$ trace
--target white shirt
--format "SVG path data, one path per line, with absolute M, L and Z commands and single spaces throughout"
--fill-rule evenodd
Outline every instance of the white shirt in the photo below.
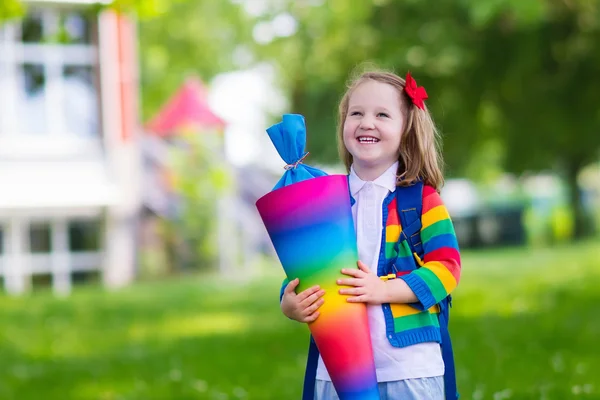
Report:
M 429 342 L 417 344 L 402 348 L 393 347 L 387 339 L 384 315 L 381 305 L 367 305 L 367 309 L 377 377 L 378 382 L 384 382 L 429 377 L 440 376 L 444 374 L 444 365 L 439 344 L 435 342 Z M 356 234 L 359 259 L 367 265 L 373 272 L 377 273 L 383 226 L 382 215 L 383 202 L 388 195 L 396 190 L 396 173 L 399 163 L 395 163 L 379 177 L 373 181 L 361 181 L 352 167 L 349 178 L 350 192 L 355 201 L 352 207 L 352 212 Z M 331 380 L 321 357 L 319 356 L 316 378 L 320 380 Z

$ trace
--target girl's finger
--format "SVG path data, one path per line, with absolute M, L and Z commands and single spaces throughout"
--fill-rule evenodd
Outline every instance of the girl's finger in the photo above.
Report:
M 309 316 L 304 319 L 304 322 L 308 323 L 316 320 L 320 314 L 317 310 L 316 312 Z
M 357 264 L 359 269 L 364 272 L 366 273 L 370 273 L 371 272 L 368 266 L 361 261 L 358 261 Z
M 297 278 L 293 279 L 295 280 L 290 281 L 284 290 L 284 293 L 289 293 L 287 294 L 294 292 L 299 283 L 299 279 Z
M 320 287 L 317 285 L 314 286 L 309 288 L 305 290 L 298 294 L 298 299 L 299 301 L 303 301 L 304 300 L 318 291 L 319 291 Z
M 361 295 L 359 296 L 351 296 L 346 299 L 347 302 L 354 303 L 364 303 L 368 302 L 368 299 L 366 295 Z
M 342 269 L 341 272 L 343 274 L 357 278 L 362 277 L 364 274 L 364 272 L 358 269 Z
M 322 299 L 320 299 L 312 304 L 312 305 L 305 309 L 304 313 L 309 316 L 313 314 L 324 302 L 324 299 L 320 298 Z
M 361 280 L 354 278 L 346 278 L 344 279 L 338 279 L 337 282 L 338 285 L 347 286 L 360 286 L 361 284 Z
M 300 302 L 301 307 L 307 307 L 313 304 L 314 303 L 325 294 L 325 290 L 319 290 L 318 292 L 314 293 L 305 299 Z
M 364 291 L 362 287 L 357 287 L 359 288 L 353 287 L 355 288 L 347 288 L 341 289 L 340 288 L 339 293 L 343 295 L 347 295 L 356 296 L 364 294 Z

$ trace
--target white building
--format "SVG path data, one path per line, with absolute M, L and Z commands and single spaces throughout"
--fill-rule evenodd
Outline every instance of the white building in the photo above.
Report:
M 90 0 L 27 1 L 27 14 L 24 19 L 0 24 L 0 277 L 7 292 L 20 293 L 28 290 L 35 276 L 51 278 L 53 289 L 60 294 L 69 293 L 73 276 L 86 271 L 98 271 L 104 284 L 113 287 L 127 284 L 135 274 L 135 233 L 140 203 L 137 56 L 135 28 L 131 20 L 107 10 L 98 15 L 89 12 Z

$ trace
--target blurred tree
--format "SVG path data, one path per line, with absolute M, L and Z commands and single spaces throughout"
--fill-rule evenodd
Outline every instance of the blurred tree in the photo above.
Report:
M 335 144 L 335 127 L 338 101 L 343 93 L 343 88 L 349 72 L 359 63 L 373 57 L 377 39 L 379 34 L 376 26 L 372 26 L 370 22 L 375 7 L 371 1 L 360 1 L 351 3 L 345 0 L 331 0 L 326 2 L 312 1 L 289 1 L 273 2 L 266 12 L 258 17 L 259 34 L 266 30 L 265 37 L 259 36 L 254 49 L 260 59 L 270 61 L 277 67 L 278 75 L 281 79 L 281 85 L 291 98 L 291 112 L 303 114 L 306 118 L 307 128 L 307 148 L 315 160 L 329 162 L 337 160 L 337 150 Z M 295 28 L 292 35 L 278 35 L 274 32 L 269 36 L 269 31 L 275 31 L 277 22 L 286 19 L 295 21 Z
M 279 67 L 280 74 L 291 98 L 291 111 L 307 116 L 308 149 L 316 160 L 324 162 L 336 161 L 335 133 L 337 105 L 344 91 L 346 82 L 354 72 L 360 72 L 363 60 L 371 60 L 378 66 L 395 71 L 403 75 L 406 70 L 411 69 L 419 82 L 427 87 L 431 99 L 428 105 L 433 111 L 444 132 L 452 134 L 446 149 L 452 165 L 464 164 L 464 154 L 481 142 L 477 119 L 472 117 L 480 104 L 480 97 L 464 94 L 474 92 L 477 88 L 468 88 L 469 77 L 457 77 L 457 72 L 472 59 L 468 49 L 474 39 L 470 30 L 464 27 L 469 24 L 467 10 L 450 0 L 439 0 L 433 8 L 425 2 L 411 1 L 362 1 L 351 4 L 342 0 L 334 0 L 327 2 L 279 2 L 279 8 L 275 7 L 260 17 L 259 24 L 272 23 L 289 12 L 297 22 L 297 32 L 290 37 L 276 37 L 263 44 L 257 43 L 257 51 L 261 59 L 269 59 Z
M 0 4 L 0 21 L 7 20 L 19 17 L 23 15 L 24 9 L 22 4 L 20 0 L 3 0 Z
M 171 3 L 167 0 L 114 0 L 111 4 L 105 5 L 98 3 L 93 6 L 97 9 L 101 9 L 107 7 L 109 7 L 126 12 L 134 12 L 141 17 L 146 17 L 155 16 L 162 13 L 165 13 Z M 2 0 L 0 3 L 0 21 L 18 18 L 24 15 L 28 3 L 21 0 Z
M 252 22 L 250 16 L 233 1 L 200 0 L 186 1 L 171 2 L 167 11 L 141 19 L 139 26 L 141 82 L 143 99 L 143 114 L 145 119 L 152 115 L 156 110 L 172 92 L 189 75 L 200 76 L 203 81 L 208 81 L 218 74 L 227 71 L 246 67 L 254 60 L 245 45 L 251 41 Z
M 377 65 L 403 74 L 410 69 L 431 96 L 428 104 L 445 137 L 444 154 L 450 168 L 449 175 L 467 175 L 479 179 L 503 166 L 516 173 L 553 168 L 564 175 L 571 186 L 571 204 L 576 216 L 576 233 L 585 232 L 583 213 L 576 178 L 581 168 L 597 158 L 600 147 L 600 116 L 594 93 L 600 85 L 600 19 L 598 2 L 589 0 L 525 2 L 521 0 L 498 0 L 481 2 L 476 0 L 439 0 L 433 8 L 429 2 L 379 0 L 350 3 L 340 0 L 325 2 L 281 2 L 260 17 L 260 23 L 274 22 L 281 14 L 290 13 L 297 21 L 297 33 L 290 37 L 275 37 L 256 47 L 261 59 L 269 59 L 278 66 L 291 99 L 291 111 L 307 116 L 308 147 L 314 159 L 325 162 L 337 160 L 334 140 L 336 105 L 344 89 L 344 82 L 356 65 L 363 60 L 373 60 Z
M 505 145 L 504 166 L 515 173 L 553 169 L 564 177 L 570 187 L 570 203 L 575 219 L 575 235 L 581 236 L 591 231 L 590 218 L 584 213 L 577 177 L 583 168 L 597 159 L 600 149 L 600 114 L 598 106 L 597 90 L 600 85 L 600 4 L 595 1 L 580 0 L 572 1 L 521 2 L 503 1 L 507 8 L 499 9 L 496 14 L 488 13 L 485 25 L 475 24 L 480 43 L 474 49 L 479 56 L 478 67 L 481 73 L 474 81 L 500 114 L 496 132 Z
M 222 145 L 222 137 L 219 132 L 182 131 L 174 141 L 170 156 L 173 168 L 174 190 L 180 200 L 178 217 L 165 223 L 168 230 L 167 235 L 174 245 L 171 249 L 171 261 L 177 268 L 206 270 L 213 269 L 218 265 L 219 251 L 223 251 L 218 241 L 219 235 L 219 218 L 226 218 L 219 212 L 218 203 L 232 188 L 232 178 L 220 149 Z

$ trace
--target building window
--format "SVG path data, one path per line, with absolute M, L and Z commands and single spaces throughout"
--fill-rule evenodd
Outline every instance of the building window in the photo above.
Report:
M 19 108 L 20 122 L 22 123 L 21 132 L 28 134 L 42 134 L 45 132 L 47 123 L 46 114 L 46 78 L 43 64 L 23 64 L 21 67 L 21 85 L 19 88 L 20 98 L 17 102 Z
M 33 254 L 46 253 L 50 253 L 52 248 L 51 231 L 51 227 L 49 223 L 37 222 L 31 224 L 29 228 L 29 240 L 30 252 Z
M 0 130 L 0 134 L 17 135 L 56 135 L 86 137 L 100 137 L 100 112 L 98 75 L 97 16 L 83 9 L 79 10 L 67 10 L 63 8 L 31 8 L 28 15 L 19 23 L 8 23 L 0 26 L 0 104 L 8 105 L 13 104 L 16 109 L 12 113 L 8 107 L 0 108 Z
M 90 16 L 83 13 L 70 11 L 71 12 L 65 12 L 61 17 L 61 22 L 60 27 L 63 34 L 61 37 L 61 42 L 72 44 L 92 44 L 92 19 Z
M 42 42 L 44 38 L 43 27 L 42 14 L 33 12 L 26 17 L 23 21 L 21 25 L 20 39 L 24 43 L 37 43 Z
M 13 222 L 13 239 L 20 241 L 7 248 L 3 245 L 6 240 L 8 225 L 0 225 L 0 280 L 4 275 L 6 268 L 17 268 L 23 276 L 31 282 L 33 287 L 54 285 L 56 290 L 68 290 L 73 282 L 96 282 L 100 280 L 102 267 L 104 223 L 102 219 L 85 217 L 71 219 L 57 218 L 49 220 L 24 220 Z M 17 264 L 8 264 L 15 259 Z
M 35 43 L 73 44 L 94 45 L 95 32 L 96 26 L 96 19 L 94 11 L 83 9 L 76 10 L 45 8 L 32 8 L 29 11 L 28 15 L 23 19 L 19 25 L 19 33 L 17 36 L 19 42 L 28 44 Z
M 101 226 L 100 221 L 96 220 L 84 221 L 71 221 L 69 224 L 69 252 L 82 252 L 99 251 L 101 247 Z
M 63 110 L 63 114 L 68 132 L 72 132 L 80 136 L 92 137 L 96 135 L 99 130 L 98 111 L 98 99 L 94 81 L 94 73 L 93 68 L 88 66 L 68 65 L 63 68 L 64 95 Z

